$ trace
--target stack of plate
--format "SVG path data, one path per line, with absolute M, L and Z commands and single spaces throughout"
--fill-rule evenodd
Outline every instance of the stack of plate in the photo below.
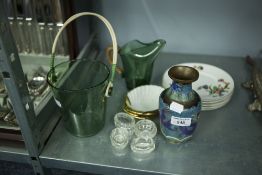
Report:
M 230 100 L 232 96 L 234 89 L 234 82 L 232 77 L 225 71 L 215 66 L 201 63 L 183 63 L 178 65 L 183 65 L 195 68 L 199 71 L 199 78 L 197 81 L 193 82 L 192 87 L 200 96 L 202 101 L 202 110 L 212 110 L 217 109 L 227 104 Z M 162 85 L 164 88 L 168 88 L 172 82 L 171 78 L 169 78 L 168 73 L 169 68 L 164 74 L 163 77 L 162 81 Z

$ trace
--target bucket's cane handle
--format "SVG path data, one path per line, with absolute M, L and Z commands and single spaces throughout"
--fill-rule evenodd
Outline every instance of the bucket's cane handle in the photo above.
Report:
M 117 60 L 117 51 L 118 53 L 117 46 L 117 42 L 116 38 L 115 33 L 111 25 L 107 19 L 100 15 L 96 13 L 88 12 L 81 12 L 83 13 L 79 13 L 72 16 L 65 21 L 63 25 L 59 30 L 56 36 L 55 37 L 52 48 L 51 61 L 50 68 L 52 72 L 53 70 L 53 75 L 55 75 L 54 63 L 55 55 L 55 51 L 58 40 L 58 38 L 62 32 L 65 27 L 71 22 L 79 17 L 84 16 L 95 16 L 99 18 L 106 26 L 109 31 L 111 37 L 112 43 L 113 53 L 112 60 L 111 73 L 110 77 L 109 82 L 106 89 L 105 96 L 108 97 L 110 96 L 112 91 L 113 85 L 113 81 L 115 73 L 116 66 Z
M 113 47 L 112 46 L 108 46 L 105 51 L 106 53 L 106 57 L 109 63 L 112 64 L 113 64 L 113 54 L 112 56 L 113 51 Z M 118 74 L 122 74 L 124 71 L 124 69 L 120 67 L 116 66 L 116 71 Z

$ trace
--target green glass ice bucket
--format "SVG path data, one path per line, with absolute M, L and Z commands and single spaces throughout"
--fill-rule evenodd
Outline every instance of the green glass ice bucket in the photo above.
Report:
M 52 49 L 52 54 L 50 70 L 47 75 L 47 81 L 52 90 L 54 98 L 62 113 L 62 116 L 66 129 L 72 134 L 79 137 L 85 137 L 94 135 L 102 129 L 105 123 L 106 97 L 109 97 L 113 86 L 113 82 L 115 67 L 117 60 L 117 44 L 115 34 L 111 25 L 104 17 L 95 13 L 83 12 L 70 17 L 59 31 L 55 38 Z M 54 66 L 55 53 L 55 49 L 58 38 L 63 29 L 72 21 L 77 18 L 85 15 L 89 15 L 96 16 L 104 22 L 110 33 L 114 48 L 114 63 L 111 69 L 111 74 L 108 67 L 100 61 L 95 61 L 87 59 L 81 59 L 64 62 Z

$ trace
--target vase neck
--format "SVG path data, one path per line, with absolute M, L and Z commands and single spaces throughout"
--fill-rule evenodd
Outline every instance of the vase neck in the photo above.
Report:
M 171 85 L 169 93 L 171 98 L 174 100 L 183 101 L 181 102 L 192 100 L 194 97 L 192 88 L 192 84 L 191 83 L 187 84 L 184 84 L 178 83 L 174 81 Z
M 178 83 L 174 81 L 173 82 L 171 85 L 172 90 L 175 92 L 182 93 L 186 95 L 187 95 L 192 92 L 192 84 L 184 84 Z

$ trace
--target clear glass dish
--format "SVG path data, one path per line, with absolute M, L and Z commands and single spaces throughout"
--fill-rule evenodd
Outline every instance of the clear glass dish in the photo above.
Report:
M 117 149 L 124 149 L 128 144 L 129 138 L 128 131 L 124 128 L 114 128 L 111 133 L 110 138 L 112 146 Z
M 117 113 L 114 118 L 114 122 L 116 127 L 122 128 L 126 128 L 128 132 L 129 136 L 129 138 L 131 138 L 134 132 L 135 122 L 135 121 L 134 117 L 126 113 L 122 112 L 118 113 Z
M 136 137 L 138 138 L 133 138 L 132 142 L 131 143 L 131 149 L 134 153 L 145 154 L 151 153 L 155 148 L 155 143 L 153 139 L 148 137 Z
M 139 137 L 147 137 L 151 138 L 155 137 L 155 136 L 157 132 L 157 128 L 154 122 L 150 120 L 146 119 L 144 119 L 139 121 L 135 124 L 135 128 L 134 131 L 136 136 Z

